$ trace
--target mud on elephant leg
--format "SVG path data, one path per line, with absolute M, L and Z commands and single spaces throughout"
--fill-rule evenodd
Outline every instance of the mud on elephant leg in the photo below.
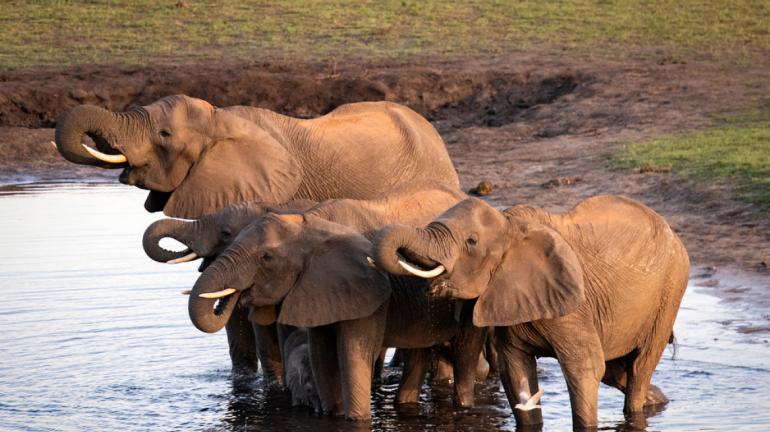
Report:
M 403 361 L 403 369 L 396 399 L 397 404 L 417 403 L 419 398 L 420 391 L 430 364 L 431 351 L 428 347 L 421 349 L 402 349 Z
M 226 325 L 226 329 L 233 371 L 235 375 L 251 376 L 257 373 L 258 367 L 257 347 L 255 339 L 255 335 L 251 324 L 248 319 L 248 308 L 236 307 Z
M 496 328 L 496 340 L 501 342 L 498 346 L 498 371 L 515 418 L 517 429 L 540 426 L 543 422 L 542 412 L 539 402 L 542 391 L 539 387 L 537 374 L 536 361 L 534 355 L 525 352 L 517 348 L 514 343 L 510 343 L 506 328 Z

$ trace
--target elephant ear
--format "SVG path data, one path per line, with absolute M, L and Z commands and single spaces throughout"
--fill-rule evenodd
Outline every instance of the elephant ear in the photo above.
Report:
M 281 306 L 278 322 L 299 327 L 315 327 L 346 320 L 358 319 L 372 315 L 391 295 L 390 279 L 383 273 L 369 264 L 366 258 L 370 253 L 371 243 L 359 234 L 331 235 L 317 249 L 316 253 L 310 258 L 305 270 L 299 280 L 285 298 Z
M 473 319 L 474 325 L 481 327 L 494 326 L 508 326 L 543 319 L 555 318 L 574 312 L 585 300 L 583 274 L 582 267 L 574 251 L 557 232 L 542 225 L 531 225 L 524 229 L 523 237 L 515 240 L 503 256 L 501 264 L 493 275 L 487 289 L 479 298 L 474 309 Z
M 232 122 L 231 129 L 236 129 L 238 133 L 214 142 L 202 153 L 200 158 L 193 166 L 187 176 L 171 195 L 163 210 L 167 216 L 186 218 L 195 218 L 217 211 L 230 204 L 246 201 L 255 201 L 273 203 L 286 202 L 294 196 L 301 182 L 301 174 L 293 157 L 275 138 L 254 124 L 227 114 L 222 114 Z

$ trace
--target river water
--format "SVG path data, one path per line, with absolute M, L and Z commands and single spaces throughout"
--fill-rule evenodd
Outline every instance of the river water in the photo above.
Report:
M 478 407 L 466 412 L 453 412 L 450 388 L 425 386 L 421 402 L 417 407 L 394 408 L 395 383 L 384 384 L 373 394 L 373 423 L 364 425 L 311 415 L 304 409 L 291 407 L 290 398 L 282 390 L 264 386 L 259 380 L 245 383 L 231 378 L 224 331 L 213 335 L 198 332 L 188 321 L 186 299 L 178 291 L 191 287 L 197 275 L 197 263 L 169 266 L 151 261 L 142 251 L 141 237 L 146 226 L 159 217 L 143 211 L 144 191 L 113 185 L 34 184 L 0 190 L 0 366 L 0 431 L 155 430 L 282 430 L 320 432 L 338 430 L 515 430 L 515 423 L 500 385 L 494 381 L 478 386 Z M 647 430 L 770 430 L 770 332 L 744 333 L 735 330 L 740 323 L 750 323 L 753 328 L 767 328 L 770 312 L 744 303 L 725 303 L 697 288 L 697 278 L 686 294 L 675 329 L 679 349 L 666 351 L 653 380 L 672 400 L 665 408 L 647 419 Z M 571 421 L 567 391 L 556 361 L 542 358 L 539 362 L 546 431 L 570 430 Z M 610 430 L 628 430 L 635 426 L 625 421 L 622 412 L 623 396 L 617 391 L 603 385 L 600 392 L 600 428 Z

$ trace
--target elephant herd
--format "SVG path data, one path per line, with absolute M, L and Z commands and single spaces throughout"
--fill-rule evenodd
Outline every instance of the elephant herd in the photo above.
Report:
M 234 373 L 249 375 L 261 370 L 268 380 L 287 386 L 294 403 L 309 406 L 317 412 L 360 420 L 371 418 L 371 388 L 385 348 L 397 348 L 403 365 L 396 403 L 416 403 L 435 352 L 448 349 L 453 375 L 455 404 L 461 408 L 473 407 L 475 381 L 485 377 L 477 371 L 488 360 L 502 383 L 518 426 L 542 425 L 536 357 L 557 357 L 567 383 L 575 429 L 596 428 L 599 382 L 615 387 L 625 394 L 624 412 L 631 415 L 668 400 L 649 380 L 668 342 L 688 278 L 690 261 L 681 242 L 658 213 L 623 196 L 598 196 L 587 199 L 563 215 L 520 204 L 501 211 L 460 191 L 458 177 L 441 138 L 429 122 L 407 107 L 386 101 L 346 104 L 323 116 L 302 121 L 259 108 L 243 106 L 220 108 L 187 96 L 174 96 L 119 114 L 93 106 L 77 106 L 58 120 L 55 146 L 64 157 L 74 163 L 121 169 L 120 181 L 149 191 L 144 208 L 169 215 L 146 228 L 142 246 L 151 259 L 172 264 L 200 259 L 200 275 L 189 293 L 188 310 L 192 324 L 204 333 L 226 329 Z M 187 246 L 179 253 L 163 249 L 158 242 L 171 237 Z M 83 134 L 91 138 L 93 145 L 81 144 Z

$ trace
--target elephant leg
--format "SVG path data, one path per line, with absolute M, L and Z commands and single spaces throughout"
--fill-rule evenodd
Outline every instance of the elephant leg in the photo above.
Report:
M 492 376 L 493 377 L 499 375 L 498 367 L 499 363 L 497 350 L 495 346 L 495 341 L 494 332 L 488 330 L 487 334 L 487 338 L 485 342 L 485 356 L 489 364 L 489 372 L 488 376 Z
M 629 414 L 642 412 L 644 407 L 667 403 L 668 399 L 659 388 L 651 384 L 651 379 L 655 369 L 665 349 L 667 339 L 661 338 L 657 338 L 661 340 L 655 341 L 650 346 L 639 349 L 636 356 L 629 362 L 627 370 L 627 388 L 625 394 L 624 413 Z
M 257 343 L 257 354 L 263 370 L 263 374 L 269 382 L 281 384 L 283 381 L 283 367 L 278 339 L 277 327 L 274 322 L 272 325 L 265 326 L 254 324 L 253 329 L 253 333 Z
M 404 364 L 401 378 L 396 399 L 396 404 L 416 403 L 418 402 L 420 391 L 430 364 L 431 349 L 404 349 L 402 352 Z
M 336 333 L 333 325 L 312 328 L 308 329 L 308 344 L 310 353 L 311 367 L 314 379 L 319 396 L 323 413 L 337 416 L 343 414 L 342 407 L 341 387 L 336 345 Z
M 287 357 L 290 353 L 285 352 L 285 342 L 288 338 L 297 328 L 293 326 L 288 325 L 276 324 L 277 330 L 278 346 L 279 346 L 282 365 L 287 365 Z M 282 382 L 286 384 L 286 368 L 282 366 Z
M 343 404 L 346 417 L 353 420 L 367 420 L 371 418 L 371 394 L 373 365 L 384 342 L 384 333 L 388 303 L 387 301 L 371 316 L 359 319 L 344 321 L 336 324 L 337 330 L 337 354 L 339 365 Z
M 602 382 L 607 385 L 616 388 L 626 394 L 627 392 L 627 369 L 629 365 L 628 359 L 624 357 L 606 362 L 605 373 Z M 645 407 L 668 403 L 668 399 L 662 391 L 655 385 L 649 383 L 645 401 Z
M 482 351 L 486 337 L 487 329 L 475 327 L 472 322 L 473 302 L 464 302 L 461 320 L 462 325 L 452 344 L 452 354 L 454 385 L 454 403 L 457 408 L 469 408 L 474 406 L 474 394 L 476 378 L 480 355 Z
M 593 429 L 597 427 L 598 405 L 598 390 L 600 382 L 605 373 L 605 362 L 602 346 L 598 334 L 587 329 L 582 329 L 579 336 L 575 336 L 574 327 L 563 331 L 555 331 L 551 333 L 554 348 L 567 384 L 572 409 L 573 429 Z
M 509 328 L 496 328 L 495 333 L 498 362 L 498 372 L 516 421 L 517 429 L 535 427 L 543 424 L 542 411 L 539 403 L 540 391 L 538 383 L 536 361 L 535 356 L 520 349 L 517 339 L 511 335 Z
M 380 351 L 378 356 L 375 362 L 373 374 L 373 382 L 379 384 L 381 381 L 384 368 L 385 359 L 387 351 L 387 347 L 383 347 Z
M 256 373 L 258 368 L 257 346 L 252 325 L 248 318 L 249 314 L 248 308 L 236 307 L 233 311 L 231 316 L 225 326 L 228 340 L 229 349 L 233 372 L 237 374 L 252 375 Z

